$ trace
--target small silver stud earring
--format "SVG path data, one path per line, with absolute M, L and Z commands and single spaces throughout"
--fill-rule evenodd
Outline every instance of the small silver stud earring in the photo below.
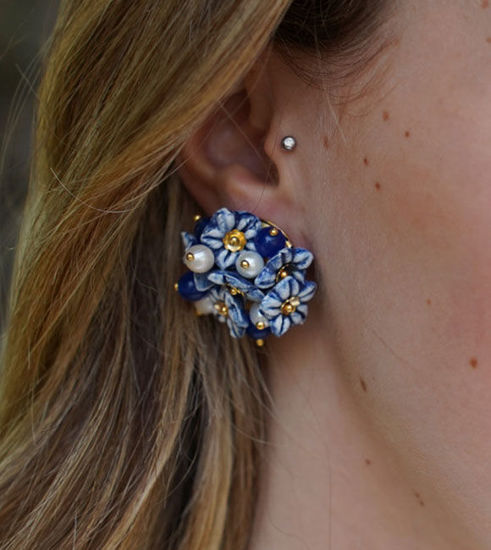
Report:
M 292 151 L 296 146 L 296 139 L 292 136 L 285 136 L 281 141 L 281 145 L 284 150 L 288 151 Z

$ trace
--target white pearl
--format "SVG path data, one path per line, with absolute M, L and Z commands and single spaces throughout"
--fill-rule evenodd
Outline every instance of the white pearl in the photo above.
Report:
M 239 254 L 235 264 L 236 269 L 238 273 L 244 277 L 249 278 L 254 278 L 260 273 L 264 266 L 264 261 L 261 255 L 256 252 L 250 251 L 244 251 Z M 244 268 L 240 263 L 247 262 L 248 266 Z
M 214 302 L 209 296 L 205 296 L 205 297 L 197 301 L 193 302 L 198 315 L 206 315 L 210 314 L 214 312 Z
M 191 246 L 185 253 L 183 260 L 186 266 L 192 271 L 198 273 L 204 273 L 210 270 L 214 264 L 214 254 L 210 248 L 201 244 Z M 187 255 L 192 254 L 193 258 L 188 260 Z
M 268 319 L 259 312 L 259 303 L 254 303 L 251 307 L 249 311 L 249 316 L 252 323 L 256 326 L 258 322 L 263 322 L 264 324 L 264 328 L 268 327 L 269 325 Z

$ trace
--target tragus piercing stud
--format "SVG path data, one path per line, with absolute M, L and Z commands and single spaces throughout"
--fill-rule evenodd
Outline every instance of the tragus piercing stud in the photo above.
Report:
M 183 261 L 188 269 L 173 286 L 185 300 L 193 302 L 197 315 L 213 314 L 220 322 L 227 324 L 232 337 L 238 338 L 246 334 L 253 338 L 258 346 L 263 346 L 268 335 L 281 336 L 294 326 L 304 323 L 308 312 L 307 302 L 314 296 L 317 286 L 315 282 L 306 280 L 306 271 L 313 260 L 313 254 L 307 249 L 293 246 L 285 232 L 272 222 L 260 219 L 251 213 L 220 208 L 210 217 L 194 216 L 194 233 L 181 232 L 184 249 Z
M 291 151 L 296 148 L 296 139 L 292 136 L 285 136 L 281 141 L 281 145 L 283 149 L 290 152 Z

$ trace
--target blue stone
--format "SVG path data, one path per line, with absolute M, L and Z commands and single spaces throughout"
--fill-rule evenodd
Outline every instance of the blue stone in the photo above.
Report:
M 178 290 L 181 296 L 186 299 L 192 301 L 196 301 L 202 298 L 206 295 L 208 291 L 200 291 L 196 288 L 194 280 L 194 274 L 192 271 L 188 271 L 179 278 L 178 283 Z
M 201 218 L 195 222 L 194 228 L 194 232 L 195 236 L 199 239 L 203 230 L 209 221 L 211 219 L 208 217 L 203 217 Z
M 254 339 L 263 339 L 267 337 L 270 333 L 270 329 L 271 328 L 267 327 L 264 329 L 260 330 L 251 322 L 249 322 L 249 325 L 246 330 L 247 334 Z
M 270 234 L 272 227 L 267 225 L 258 232 L 254 240 L 257 252 L 263 257 L 270 258 L 276 254 L 277 252 L 285 247 L 286 239 L 284 235 L 280 231 L 274 236 Z

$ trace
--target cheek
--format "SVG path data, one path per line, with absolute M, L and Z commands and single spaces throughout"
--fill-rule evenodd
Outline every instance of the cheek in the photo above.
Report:
M 430 470 L 441 483 L 439 491 L 455 501 L 455 494 L 474 499 L 480 493 L 487 512 L 491 512 L 487 493 L 491 475 L 486 468 L 474 475 L 475 486 L 468 485 L 465 495 L 459 483 L 463 472 L 475 471 L 475 464 L 491 461 L 491 402 L 488 395 L 491 384 L 491 160 L 491 98 L 489 63 L 476 58 L 471 47 L 461 68 L 445 48 L 426 49 L 415 59 L 416 42 L 400 65 L 407 73 L 397 76 L 398 86 L 371 105 L 351 106 L 343 122 L 343 132 L 331 135 L 328 150 L 314 154 L 303 167 L 313 188 L 306 197 L 309 231 L 312 235 L 326 302 L 325 330 L 334 335 L 337 354 L 343 359 L 343 373 L 350 378 L 353 388 L 361 393 L 360 406 L 366 406 L 386 437 L 396 443 L 406 461 L 421 461 L 421 471 Z M 368 392 L 360 391 L 360 375 L 366 382 Z
M 470 500 L 478 495 L 490 502 L 480 487 L 488 487 L 489 473 L 476 474 L 468 494 L 463 493 L 459 484 L 463 470 L 474 471 L 478 461 L 491 459 L 491 402 L 488 397 L 491 384 L 491 207 L 490 155 L 482 143 L 491 143 L 489 118 L 476 122 L 469 111 L 450 117 L 443 110 L 411 122 L 409 139 L 405 137 L 406 125 L 383 130 L 383 123 L 373 122 L 374 136 L 343 155 L 338 152 L 322 169 L 331 179 L 316 173 L 307 179 L 316 183 L 309 197 L 309 211 L 330 317 L 325 325 L 335 333 L 347 376 L 357 390 L 361 375 L 368 385 L 368 392 L 361 401 L 379 429 L 429 481 L 439 479 L 442 498 L 451 500 L 456 493 Z
M 491 270 L 491 157 L 486 144 L 491 143 L 491 108 L 468 98 L 461 109 L 439 100 L 432 113 L 421 111 L 423 119 L 414 121 L 410 138 L 401 153 L 384 162 L 382 169 L 387 180 L 387 192 L 380 204 L 380 213 L 385 226 L 391 228 L 401 239 L 401 252 L 405 250 L 427 272 L 426 276 L 446 294 L 446 309 L 448 314 L 447 335 L 451 337 L 475 336 L 491 332 Z
M 491 136 L 491 76 L 487 46 L 477 31 L 465 28 L 459 15 L 449 10 L 447 17 L 463 34 L 442 46 L 433 32 L 443 14 L 435 12 L 419 33 L 405 33 L 380 92 L 345 107 L 343 116 L 330 132 L 329 115 L 325 114 L 326 125 L 311 121 L 311 128 L 327 127 L 328 147 L 324 145 L 326 135 L 318 135 L 316 144 L 306 154 L 304 171 L 311 186 L 303 199 L 309 216 L 307 223 L 320 259 L 321 273 L 332 312 L 341 312 L 347 333 L 353 333 L 349 315 L 372 328 L 404 356 L 425 363 L 427 357 L 465 365 L 475 355 L 491 365 L 491 307 Z M 359 346 L 376 345 L 364 340 Z
M 422 280 L 440 287 L 442 302 L 448 321 L 441 324 L 446 337 L 484 347 L 491 362 L 491 342 L 485 342 L 483 335 L 490 332 L 491 288 L 491 155 L 489 149 L 491 141 L 491 75 L 488 52 L 481 33 L 482 29 L 476 23 L 473 33 L 469 27 L 460 40 L 448 42 L 445 51 L 432 42 L 422 52 L 413 41 L 401 53 L 401 73 L 396 77 L 394 94 L 388 94 L 385 107 L 391 114 L 390 120 L 371 125 L 364 145 L 373 143 L 373 156 L 379 159 L 380 177 L 385 179 L 387 193 L 379 203 L 383 223 L 400 237 L 401 253 L 407 253 L 425 272 Z
M 409 360 L 418 374 L 436 391 L 451 367 L 454 398 L 459 399 L 464 376 L 473 371 L 472 360 L 478 358 L 481 376 L 487 376 L 483 365 L 491 365 L 491 261 L 491 160 L 487 146 L 491 141 L 491 107 L 484 101 L 463 93 L 453 96 L 436 94 L 424 89 L 408 91 L 408 97 L 393 97 L 369 118 L 360 131 L 360 117 L 353 120 L 357 132 L 346 130 L 347 140 L 331 140 L 329 149 L 316 152 L 304 167 L 310 187 L 305 195 L 310 228 L 330 311 L 339 318 L 327 321 L 341 324 L 340 331 L 346 334 L 346 345 L 365 357 L 367 349 L 387 344 L 396 354 Z

